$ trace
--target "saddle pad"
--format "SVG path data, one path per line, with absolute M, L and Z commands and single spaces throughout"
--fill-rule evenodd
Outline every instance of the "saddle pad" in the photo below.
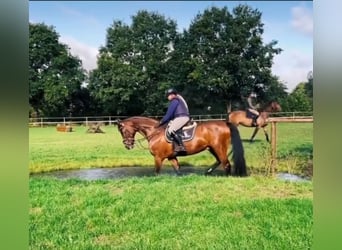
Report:
M 192 140 L 194 136 L 196 128 L 197 128 L 197 124 L 195 121 L 192 125 L 186 126 L 181 129 L 181 131 L 176 132 L 179 134 L 180 134 L 183 141 L 183 142 Z M 167 132 L 167 128 L 165 131 L 165 137 L 167 142 L 171 143 L 173 141 L 171 137 Z

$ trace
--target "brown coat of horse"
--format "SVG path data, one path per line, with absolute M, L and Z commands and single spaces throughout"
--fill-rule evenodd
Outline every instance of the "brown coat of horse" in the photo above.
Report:
M 281 107 L 279 103 L 275 101 L 272 101 L 263 107 L 258 110 L 259 114 L 259 116 L 257 120 L 257 125 L 250 139 L 250 142 L 252 142 L 259 129 L 262 128 L 264 132 L 267 141 L 269 142 L 269 137 L 266 128 L 267 124 L 268 126 L 268 122 L 267 120 L 269 116 L 269 113 L 277 112 L 281 111 Z M 252 124 L 252 119 L 247 117 L 247 111 L 243 110 L 238 110 L 232 112 L 228 114 L 228 121 L 236 125 L 237 126 L 242 125 L 246 127 L 254 127 Z
M 184 143 L 188 155 L 195 154 L 208 149 L 218 162 L 208 169 L 207 168 L 206 174 L 211 174 L 216 167 L 221 166 L 225 171 L 227 175 L 231 173 L 231 165 L 227 156 L 228 146 L 232 143 L 233 151 L 234 174 L 240 176 L 247 176 L 243 145 L 237 127 L 228 122 L 222 121 L 206 121 L 198 124 L 195 134 L 193 139 Z M 136 116 L 117 121 L 119 131 L 123 139 L 123 143 L 127 149 L 133 149 L 135 142 L 135 135 L 137 132 L 143 135 L 148 142 L 150 152 L 154 157 L 155 169 L 155 173 L 159 174 L 164 160 L 167 159 L 171 162 L 174 169 L 177 174 L 180 174 L 180 168 L 178 160 L 173 151 L 172 144 L 167 142 L 165 138 L 165 127 L 155 128 L 158 123 L 157 120 L 146 117 Z

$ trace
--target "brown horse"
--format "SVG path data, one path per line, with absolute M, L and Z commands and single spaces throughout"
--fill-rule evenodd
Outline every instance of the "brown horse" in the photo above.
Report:
M 267 141 L 269 142 L 269 137 L 267 131 L 265 127 L 268 125 L 268 121 L 269 113 L 281 111 L 281 107 L 279 103 L 275 101 L 272 101 L 267 104 L 258 110 L 259 112 L 259 116 L 257 120 L 257 125 L 250 139 L 250 142 L 252 142 L 259 129 L 262 128 L 264 132 Z M 242 125 L 246 127 L 253 127 L 252 122 L 252 118 L 248 118 L 247 115 L 247 111 L 243 110 L 238 110 L 232 112 L 228 114 L 228 121 L 236 125 L 237 126 L 241 124 Z
M 238 176 L 247 176 L 245 162 L 243 145 L 237 127 L 228 122 L 222 121 L 207 121 L 198 124 L 195 133 L 193 140 L 183 142 L 187 151 L 187 155 L 195 154 L 208 149 L 212 155 L 216 158 L 217 163 L 207 169 L 206 174 L 211 174 L 216 167 L 221 166 L 225 171 L 226 175 L 231 174 L 231 165 L 228 159 L 227 153 L 230 142 L 232 144 L 233 150 L 234 174 Z M 157 120 L 146 117 L 137 116 L 117 121 L 119 131 L 123 139 L 123 143 L 127 149 L 133 149 L 135 142 L 135 135 L 137 132 L 143 135 L 148 142 L 150 153 L 154 156 L 155 168 L 155 174 L 159 174 L 163 161 L 167 158 L 171 163 L 176 173 L 180 175 L 180 167 L 177 158 L 174 154 L 172 146 L 172 143 L 168 143 L 165 138 L 165 127 L 155 128 L 158 123 Z

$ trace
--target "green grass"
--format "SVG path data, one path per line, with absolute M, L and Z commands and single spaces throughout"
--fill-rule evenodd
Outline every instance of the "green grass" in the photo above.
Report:
M 150 167 L 154 165 L 153 157 L 149 152 L 147 148 L 147 142 L 141 139 L 133 150 L 128 150 L 123 146 L 122 139 L 115 126 L 107 126 L 102 129 L 107 133 L 101 134 L 92 134 L 86 133 L 87 127 L 81 126 L 76 126 L 74 132 L 69 133 L 57 132 L 55 127 L 35 128 L 29 128 L 29 171 L 32 173 L 64 169 L 74 169 L 96 167 L 145 166 Z M 313 148 L 313 125 L 310 123 L 279 123 L 278 126 L 277 164 L 278 162 L 277 170 L 292 173 L 306 175 L 309 168 L 313 166 L 311 164 Z M 239 127 L 240 133 L 244 143 L 246 162 L 250 173 L 268 172 L 270 165 L 270 146 L 265 140 L 263 131 L 259 131 L 255 139 L 254 143 L 247 142 L 253 131 L 251 128 Z M 179 158 L 181 165 L 204 166 L 209 166 L 215 162 L 214 158 L 209 152 L 205 151 L 198 154 Z M 164 167 L 171 167 L 167 160 L 164 163 Z M 137 135 L 136 140 L 142 137 Z M 270 126 L 268 129 L 270 135 Z
M 172 177 L 168 176 L 133 178 L 116 180 L 83 181 L 79 180 L 59 180 L 43 178 L 30 178 L 29 184 L 30 196 L 30 206 L 29 241 L 30 249 L 199 249 L 311 249 L 313 237 L 312 227 L 313 223 L 312 182 L 302 182 L 298 183 L 281 181 L 270 178 L 258 177 L 239 178 L 209 177 L 192 175 L 183 177 Z
M 240 133 L 244 142 L 245 154 L 250 177 L 242 178 L 189 175 L 181 177 L 163 175 L 156 177 L 125 178 L 121 179 L 89 181 L 72 179 L 67 180 L 39 177 L 30 177 L 29 182 L 29 249 L 190 249 L 308 249 L 312 248 L 313 232 L 313 182 L 290 182 L 262 176 L 254 173 L 268 172 L 270 157 L 270 145 L 266 143 L 263 133 L 258 134 L 254 143 L 245 142 L 251 135 L 253 129 L 240 127 Z M 87 127 L 75 127 L 75 132 L 69 133 L 57 132 L 54 127 L 29 129 L 29 168 L 31 173 L 63 169 L 71 169 L 95 167 L 146 166 L 153 167 L 153 158 L 146 148 L 146 141 L 142 141 L 142 145 L 130 151 L 125 149 L 116 127 L 110 126 L 104 127 L 106 134 L 86 134 Z M 312 124 L 278 124 L 278 171 L 304 174 L 312 158 Z M 212 164 L 215 160 L 207 151 L 196 155 L 179 158 L 181 165 L 203 166 Z M 171 166 L 166 162 L 164 168 Z

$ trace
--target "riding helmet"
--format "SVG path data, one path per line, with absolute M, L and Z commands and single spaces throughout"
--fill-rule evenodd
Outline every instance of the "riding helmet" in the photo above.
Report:
M 171 88 L 166 91 L 166 96 L 169 96 L 171 94 L 178 94 L 178 92 L 173 88 Z

